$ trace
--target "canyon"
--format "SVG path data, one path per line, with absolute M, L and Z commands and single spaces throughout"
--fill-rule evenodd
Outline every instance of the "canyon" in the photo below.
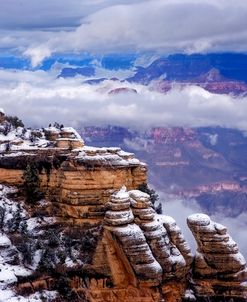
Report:
M 78 133 L 72 128 L 57 124 L 40 130 L 26 129 L 9 122 L 2 113 L 0 141 L 0 215 L 1 228 L 0 243 L 0 299 L 26 299 L 39 293 L 35 300 L 42 301 L 42 296 L 48 301 L 83 301 L 96 302 L 107 301 L 111 302 L 144 301 L 148 302 L 203 301 L 247 301 L 247 273 L 246 262 L 237 245 L 228 233 L 224 226 L 213 221 L 206 214 L 195 214 L 188 217 L 187 222 L 197 244 L 197 251 L 194 256 L 184 237 L 182 231 L 172 217 L 156 213 L 152 194 L 141 191 L 143 184 L 147 184 L 147 165 L 135 157 L 133 153 L 123 151 L 118 147 L 88 147 Z
M 134 152 L 140 159 L 148 164 L 149 171 L 148 180 L 155 188 L 161 192 L 188 199 L 195 198 L 209 215 L 216 211 L 218 207 L 223 207 L 231 216 L 231 213 L 235 215 L 246 211 L 246 161 L 247 141 L 244 133 L 237 130 L 218 127 L 189 128 L 181 127 L 155 127 L 142 130 L 120 127 L 109 126 L 105 127 L 84 127 L 78 130 L 84 138 L 87 143 L 93 144 L 99 146 L 106 145 L 113 145 L 118 146 L 130 152 Z M 236 203 L 239 207 L 234 207 Z
M 155 59 L 146 66 L 139 66 L 133 58 L 127 64 L 123 66 L 112 57 L 102 59 L 103 66 L 106 70 L 111 72 L 111 77 L 104 76 L 97 76 L 97 70 L 98 66 L 93 62 L 88 65 L 88 61 L 82 66 L 76 66 L 66 67 L 61 70 L 58 77 L 66 78 L 79 76 L 86 77 L 84 83 L 92 85 L 100 83 L 108 80 L 112 80 L 118 84 L 118 87 L 109 92 L 113 94 L 129 92 L 134 92 L 135 89 L 128 89 L 128 83 L 139 84 L 147 86 L 152 90 L 166 93 L 174 88 L 181 89 L 190 86 L 198 86 L 214 94 L 227 94 L 241 97 L 246 96 L 247 91 L 246 66 L 247 59 L 246 55 L 240 54 L 227 53 L 221 54 L 213 53 L 211 54 L 193 54 L 189 55 L 183 54 L 176 54 L 168 56 L 162 56 Z M 123 79 L 118 78 L 118 72 L 122 67 L 124 71 L 128 71 L 133 75 Z M 104 59 L 109 62 L 104 63 Z M 129 60 L 126 56 L 126 62 Z M 115 71 L 115 76 L 112 76 Z

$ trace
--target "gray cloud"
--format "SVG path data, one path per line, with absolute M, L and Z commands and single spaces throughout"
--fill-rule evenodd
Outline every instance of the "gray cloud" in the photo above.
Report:
M 192 0 L 146 0 L 140 1 L 122 0 L 90 0 L 83 1 L 77 0 L 68 1 L 62 0 L 43 1 L 21 0 L 12 0 L 6 1 L 0 0 L 1 7 L 0 18 L 0 40 L 2 49 L 12 48 L 12 50 L 21 52 L 30 58 L 34 66 L 38 65 L 43 59 L 54 53 L 74 52 L 76 53 L 86 51 L 92 52 L 137 51 L 153 50 L 159 53 L 188 52 L 238 51 L 247 52 L 247 2 L 240 0 L 202 0 L 198 1 Z
M 29 30 L 42 29 L 47 30 L 51 29 L 56 30 L 61 30 L 61 28 L 72 28 L 80 25 L 82 19 L 93 13 L 106 7 L 121 3 L 130 3 L 137 2 L 128 0 L 126 1 L 116 0 L 112 1 L 106 0 L 69 0 L 71 1 L 63 0 L 55 0 L 43 1 L 39 0 L 35 1 L 31 0 L 0 0 L 0 29 L 23 30 Z
M 56 52 L 83 51 L 100 52 L 149 50 L 153 50 L 164 53 L 179 52 L 186 52 L 191 53 L 196 52 L 219 51 L 247 51 L 247 3 L 240 0 L 230 0 L 226 2 L 222 0 L 203 0 L 199 1 L 187 0 L 178 0 L 174 1 L 164 0 L 156 0 L 154 1 L 145 1 L 138 3 L 113 5 L 97 11 L 89 15 L 82 19 L 82 24 L 72 31 L 68 32 L 64 31 L 56 34 L 51 33 L 51 37 L 47 42 L 39 44 L 34 43 L 25 51 L 25 55 L 30 57 L 34 66 L 51 53 Z
M 235 128 L 247 131 L 246 113 L 247 109 L 247 98 L 235 98 L 225 95 L 215 95 L 208 92 L 199 87 L 175 88 L 166 94 L 155 92 L 145 86 L 114 81 L 106 81 L 100 84 L 91 86 L 82 83 L 82 77 L 70 79 L 55 79 L 56 71 L 49 72 L 39 71 L 34 72 L 26 71 L 14 71 L 0 70 L 0 106 L 7 112 L 18 115 L 28 124 L 42 126 L 47 125 L 51 120 L 74 125 L 80 123 L 86 125 L 99 125 L 112 124 L 136 127 L 136 128 L 154 126 L 182 126 L 191 127 L 220 125 L 226 127 Z M 108 95 L 109 90 L 123 86 L 136 89 L 139 94 L 130 94 Z

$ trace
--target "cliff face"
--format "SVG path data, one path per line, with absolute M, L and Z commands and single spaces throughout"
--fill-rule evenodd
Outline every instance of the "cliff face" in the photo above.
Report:
M 153 209 L 149 195 L 138 190 L 134 190 L 127 192 L 123 190 L 113 195 L 107 205 L 108 209 L 105 215 L 104 224 L 104 245 L 107 252 L 107 260 L 110 265 L 114 286 L 119 288 L 126 287 L 135 287 L 135 295 L 127 296 L 122 300 L 119 296 L 117 301 L 131 301 L 131 299 L 141 301 L 145 296 L 145 301 L 159 301 L 163 298 L 167 301 L 175 301 L 180 300 L 184 297 L 186 288 L 186 280 L 193 258 L 190 250 L 174 220 L 169 217 L 157 215 Z M 109 246 L 114 246 L 113 250 L 109 251 Z
M 195 258 L 195 264 L 193 268 L 194 272 L 193 276 L 194 282 L 193 286 L 197 295 L 207 297 L 212 296 L 219 297 L 223 295 L 227 298 L 244 296 L 242 297 L 246 298 L 246 287 L 247 273 L 246 262 L 242 254 L 240 253 L 237 245 L 227 232 L 227 229 L 223 226 L 212 221 L 210 219 L 207 215 L 199 214 L 188 216 L 188 224 L 197 242 L 197 252 Z
M 188 217 L 188 224 L 197 242 L 197 251 L 195 258 L 174 219 L 168 216 L 156 214 L 153 209 L 149 195 L 137 190 L 128 191 L 124 188 L 112 194 L 105 206 L 106 211 L 99 227 L 88 227 L 88 223 L 81 223 L 79 227 L 72 224 L 60 225 L 59 232 L 54 232 L 58 222 L 55 217 L 36 216 L 25 211 L 25 205 L 19 201 L 21 210 L 18 217 L 23 217 L 16 228 L 18 209 L 17 201 L 10 201 L 18 191 L 2 185 L 0 208 L 7 204 L 5 216 L 3 220 L 0 244 L 1 270 L 0 278 L 5 287 L 0 286 L 0 293 L 5 294 L 7 284 L 15 287 L 17 292 L 21 297 L 31 293 L 36 294 L 41 290 L 49 290 L 50 296 L 49 301 L 67 301 L 71 295 L 76 293 L 72 301 L 90 301 L 94 302 L 105 301 L 145 301 L 149 302 L 168 301 L 223 301 L 247 301 L 247 287 L 246 282 L 247 276 L 246 263 L 236 244 L 228 234 L 225 227 L 214 222 L 205 214 L 196 214 Z M 23 249 L 32 246 L 31 252 L 36 255 L 31 262 L 23 257 Z M 20 235 L 24 236 L 25 244 L 18 241 Z M 83 244 L 76 250 L 76 245 L 84 238 Z M 25 256 L 31 255 L 25 250 Z M 55 294 L 50 290 L 58 290 Z M 61 283 L 66 289 L 61 289 Z M 26 221 L 27 229 L 23 226 Z M 65 253 L 63 260 L 60 256 Z M 66 283 L 63 282 L 66 275 Z
M 149 169 L 149 181 L 160 191 L 169 194 L 174 194 L 186 199 L 196 199 L 200 206 L 207 214 L 212 215 L 216 212 L 223 211 L 225 216 L 235 217 L 246 211 L 247 189 L 246 165 L 247 161 L 247 139 L 241 131 L 217 127 L 215 128 L 210 127 L 193 129 L 183 128 L 169 128 L 155 127 L 144 132 L 123 128 L 110 126 L 106 128 L 86 127 L 81 131 L 85 140 L 99 146 L 105 144 L 112 145 L 116 144 L 129 151 L 134 153 L 143 161 L 148 163 Z
M 134 154 L 125 152 L 118 148 L 97 148 L 84 146 L 84 142 L 79 135 L 74 129 L 62 127 L 58 128 L 52 126 L 41 130 L 25 130 L 22 128 L 12 129 L 8 122 L 4 122 L 0 125 L 0 151 L 2 150 L 0 157 L 0 183 L 22 186 L 25 182 L 24 174 L 28 166 L 31 166 L 38 171 L 40 181 L 39 188 L 44 194 L 48 201 L 52 201 L 44 209 L 47 215 L 56 216 L 60 223 L 71 223 L 80 225 L 87 222 L 91 224 L 99 223 L 103 219 L 105 210 L 104 207 L 112 191 L 119 189 L 124 185 L 130 190 L 136 188 L 147 181 L 146 174 L 146 165 L 134 157 Z M 5 128 L 9 128 L 8 133 L 4 132 Z M 4 135 L 1 132 L 1 127 L 3 128 Z
M 152 208 L 149 195 L 137 190 L 127 192 L 123 189 L 112 195 L 108 203 L 104 221 L 103 244 L 105 253 L 104 264 L 109 266 L 114 289 L 97 289 L 97 296 L 94 292 L 94 288 L 85 289 L 85 296 L 89 297 L 90 301 L 200 301 L 229 301 L 245 301 L 247 297 L 247 287 L 246 282 L 247 276 L 246 263 L 236 244 L 228 234 L 225 227 L 210 220 L 209 216 L 202 214 L 196 214 L 188 217 L 188 224 L 197 242 L 197 252 L 194 258 L 189 247 L 176 223 L 171 217 L 163 215 L 157 215 Z
M 128 79 L 127 80 L 131 82 L 140 83 L 147 85 L 153 83 L 155 89 L 162 92 L 166 92 L 172 89 L 174 82 L 182 87 L 193 85 L 196 85 L 202 87 L 212 93 L 242 95 L 246 95 L 247 88 L 246 81 L 246 77 L 241 76 L 238 69 L 238 75 L 235 79 L 236 74 L 234 70 L 238 64 L 234 65 L 235 60 L 234 56 L 222 55 L 224 56 L 212 55 L 201 56 L 196 54 L 196 55 L 173 55 L 166 58 L 159 58 L 146 67 L 138 69 L 135 75 Z M 243 68 L 244 64 L 241 64 L 241 68 Z M 242 58 L 242 60 L 246 60 L 246 58 Z
M 165 301 L 169 302 L 182 301 L 219 301 L 223 298 L 230 301 L 243 301 L 247 300 L 246 264 L 235 243 L 228 234 L 224 227 L 211 221 L 207 215 L 196 215 L 188 217 L 188 224 L 197 242 L 198 248 L 194 257 L 180 229 L 172 218 L 155 212 L 149 195 L 136 189 L 146 181 L 146 165 L 137 160 L 133 154 L 124 152 L 118 148 L 95 148 L 83 146 L 83 142 L 72 129 L 58 130 L 51 127 L 40 133 L 41 137 L 33 142 L 25 138 L 13 145 L 13 132 L 11 138 L 5 135 L 0 160 L 0 198 L 0 294 L 8 301 L 14 297 L 23 299 L 32 293 L 38 302 L 43 300 L 36 294 L 43 290 L 42 294 L 50 301 L 64 301 L 117 302 L 138 301 L 154 302 Z M 20 138 L 17 133 L 14 139 Z
M 112 191 L 120 188 L 123 184 L 129 189 L 133 189 L 146 182 L 146 165 L 139 162 L 132 154 L 123 152 L 118 148 L 97 148 L 99 149 L 83 147 L 80 151 L 75 151 L 71 153 L 64 153 L 59 167 L 55 168 L 51 166 L 51 170 L 42 169 L 40 174 L 41 188 L 48 200 L 52 201 L 49 206 L 45 209 L 47 213 L 58 218 L 60 222 L 71 222 L 79 225 L 87 222 L 93 224 L 102 221 L 105 211 L 104 207 Z M 0 183 L 23 185 L 24 181 L 23 175 L 24 169 L 14 169 L 11 163 L 10 167 L 0 168 Z M 13 158 L 15 162 L 19 160 L 28 163 L 30 160 L 39 162 L 39 157 L 43 158 L 42 154 L 43 150 L 39 150 L 36 157 L 27 153 L 19 158 L 16 153 L 8 154 L 8 161 L 12 163 L 11 159 Z M 50 155 L 50 162 L 54 161 L 56 149 Z M 6 160 L 2 158 L 6 166 Z

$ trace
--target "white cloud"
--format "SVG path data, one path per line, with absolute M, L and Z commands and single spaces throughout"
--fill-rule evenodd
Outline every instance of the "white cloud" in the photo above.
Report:
M 29 48 L 24 52 L 24 56 L 26 56 L 31 58 L 31 63 L 33 67 L 35 67 L 39 65 L 43 60 L 51 55 L 51 52 L 49 48 L 44 45 L 39 47 L 33 48 Z
M 134 71 L 136 70 L 128 69 L 122 69 L 114 70 L 106 69 L 102 67 L 101 63 L 97 64 L 96 65 L 96 66 L 93 64 L 95 67 L 95 78 L 108 78 L 106 79 L 116 78 L 122 80 L 126 79 L 126 78 L 134 76 L 136 72 Z
M 209 140 L 211 145 L 215 146 L 217 144 L 218 140 L 218 134 L 211 134 L 213 135 L 209 135 Z
M 227 1 L 219 0 L 203 0 L 199 1 L 189 0 L 178 0 L 174 1 L 164 0 L 155 0 L 153 1 L 143 1 L 129 4 L 123 1 L 115 2 L 109 2 L 108 6 L 102 9 L 98 9 L 94 13 L 84 16 L 81 21 L 81 25 L 72 31 L 50 32 L 50 39 L 43 44 L 39 42 L 39 37 L 33 39 L 30 47 L 32 51 L 26 51 L 31 57 L 36 56 L 34 62 L 39 63 L 36 55 L 40 47 L 49 49 L 51 53 L 76 52 L 88 51 L 95 52 L 100 52 L 153 50 L 161 53 L 184 52 L 190 53 L 194 52 L 225 51 L 247 51 L 247 3 L 240 0 L 231 0 Z
M 184 126 L 188 127 L 211 126 L 221 125 L 220 126 L 239 129 L 247 131 L 246 113 L 247 109 L 247 98 L 234 98 L 230 96 L 212 94 L 199 87 L 192 86 L 182 89 L 176 87 L 167 94 L 163 94 L 149 90 L 146 86 L 115 81 L 107 81 L 93 86 L 82 84 L 84 78 L 80 77 L 69 79 L 56 79 L 56 70 L 50 72 L 38 71 L 34 72 L 26 71 L 14 71 L 0 70 L 0 105 L 7 113 L 19 115 L 27 124 L 43 126 L 54 120 L 69 124 L 81 123 L 85 125 L 90 124 L 112 124 L 136 127 L 136 128 L 154 126 Z M 108 95 L 109 90 L 120 87 L 127 87 L 136 89 L 138 94 L 128 93 L 130 94 Z
M 0 37 L 1 49 L 14 52 L 18 52 L 29 56 L 33 65 L 37 65 L 51 53 L 78 53 L 86 51 L 96 53 L 135 51 L 152 51 L 158 53 L 167 54 L 177 52 L 185 52 L 190 53 L 199 52 L 236 51 L 247 52 L 247 2 L 240 0 L 202 0 L 198 1 L 192 0 L 141 0 L 137 1 L 125 0 L 101 0 L 81 1 L 77 0 L 67 1 L 52 0 L 47 2 L 25 0 L 16 4 L 15 0 L 4 1 L 0 0 L 1 9 L 0 14 Z

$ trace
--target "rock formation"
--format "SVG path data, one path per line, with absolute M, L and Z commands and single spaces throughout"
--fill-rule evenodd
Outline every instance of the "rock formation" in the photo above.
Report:
M 3 109 L 1 107 L 0 110 L 0 123 L 2 123 L 5 119 L 5 113 Z
M 162 276 L 162 269 L 160 265 L 154 257 L 146 239 L 145 234 L 138 225 L 134 223 L 134 216 L 132 211 L 130 208 L 130 198 L 128 192 L 121 191 L 112 196 L 107 206 L 110 209 L 106 211 L 105 218 L 105 229 L 117 239 L 123 251 L 133 270 L 134 275 L 140 280 L 152 280 L 155 284 L 160 283 Z
M 167 301 L 176 301 L 185 295 L 186 285 L 186 279 L 193 258 L 189 247 L 182 235 L 174 220 L 170 217 L 157 215 L 152 206 L 149 195 L 138 190 L 134 190 L 127 192 L 123 190 L 113 195 L 108 203 L 104 221 L 105 236 L 104 243 L 107 249 L 114 241 L 115 251 L 121 264 L 125 268 L 120 271 L 125 273 L 123 278 L 118 280 L 115 285 L 116 287 L 124 285 L 127 286 L 133 285 L 137 289 L 138 297 L 140 297 L 144 287 L 150 291 L 152 287 L 159 287 L 163 290 L 159 298 L 163 297 Z M 114 266 L 110 268 L 112 276 L 117 277 L 119 271 Z M 151 299 L 146 298 L 147 301 L 160 301 Z M 113 262 L 108 256 L 109 264 Z M 122 301 L 128 301 L 127 297 Z
M 193 263 L 193 256 L 190 249 L 174 219 L 168 216 L 156 214 L 152 207 L 149 195 L 137 190 L 126 191 L 123 187 L 119 192 L 114 193 L 106 205 L 106 211 L 104 221 L 104 229 L 102 241 L 104 253 L 100 255 L 105 259 L 104 264 L 109 270 L 103 269 L 112 280 L 115 291 L 115 298 L 111 297 L 112 291 L 105 288 L 97 291 L 97 298 L 93 298 L 94 289 L 90 286 L 85 292 L 90 301 L 96 302 L 102 300 L 104 296 L 111 301 L 164 301 L 174 302 L 179 301 L 220 301 L 224 299 L 231 301 L 245 301 L 247 291 L 246 276 L 246 263 L 236 244 L 227 233 L 226 228 L 219 224 L 212 222 L 208 216 L 203 214 L 196 214 L 188 217 L 188 224 L 198 244 L 198 250 Z M 99 257 L 96 251 L 95 258 Z
M 150 196 L 137 190 L 129 191 L 132 202 L 133 212 L 135 216 L 135 221 L 141 228 L 150 246 L 153 253 L 163 269 L 163 280 L 168 280 L 175 277 L 180 278 L 184 277 L 188 273 L 189 267 L 192 261 L 192 255 L 190 249 L 186 243 L 179 229 L 176 229 L 176 223 L 167 217 L 163 216 L 159 217 L 155 212 L 150 201 Z M 178 242 L 178 248 L 176 245 Z
M 195 262 L 193 268 L 193 287 L 196 295 L 204 298 L 215 297 L 220 297 L 240 299 L 247 299 L 247 285 L 246 287 L 247 273 L 246 262 L 243 256 L 239 251 L 237 244 L 233 240 L 227 232 L 227 229 L 222 225 L 214 222 L 206 214 L 195 214 L 188 217 L 188 225 L 192 232 L 197 242 L 197 251 L 195 257 Z
M 0 257 L 0 298 L 14 288 L 20 297 L 43 290 L 54 291 L 48 301 L 54 301 L 125 302 L 129 301 L 142 302 L 223 301 L 245 301 L 247 297 L 247 276 L 246 263 L 236 244 L 227 233 L 226 228 L 211 221 L 207 215 L 197 214 L 188 217 L 188 224 L 197 242 L 197 252 L 194 257 L 176 222 L 171 217 L 156 214 L 149 195 L 138 190 L 140 185 L 147 182 L 147 166 L 132 155 L 117 148 L 96 148 L 85 146 L 82 139 L 72 128 L 56 127 L 49 127 L 43 130 L 24 130 L 19 127 L 14 129 L 4 120 L 0 128 Z M 10 295 L 17 295 L 12 290 Z M 34 194 L 29 200 L 30 193 Z M 6 275 L 8 270 L 10 278 Z
M 126 87 L 121 87 L 113 89 L 108 92 L 109 95 L 115 95 L 128 93 L 137 94 L 137 90 L 132 88 Z
M 146 181 L 146 165 L 134 157 L 134 154 L 122 151 L 120 148 L 97 148 L 85 146 L 82 140 L 76 131 L 71 128 L 60 128 L 50 127 L 44 129 L 44 132 L 40 131 L 37 139 L 32 142 L 28 139 L 20 138 L 18 134 L 12 131 L 11 135 L 3 136 L 4 141 L 0 141 L 0 148 L 5 145 L 9 138 L 10 146 L 7 152 L 4 150 L 0 156 L 0 183 L 22 186 L 24 182 L 23 174 L 27 166 L 34 163 L 39 172 L 40 188 L 47 198 L 48 202 L 44 208 L 40 209 L 44 214 L 44 210 L 48 216 L 55 215 L 60 223 L 71 223 L 80 225 L 84 223 L 97 224 L 104 218 L 105 209 L 105 205 L 112 191 L 119 189 L 124 185 L 129 189 L 134 189 Z M 13 136 L 21 140 L 20 145 L 13 145 Z M 29 132 L 30 138 L 33 132 Z

